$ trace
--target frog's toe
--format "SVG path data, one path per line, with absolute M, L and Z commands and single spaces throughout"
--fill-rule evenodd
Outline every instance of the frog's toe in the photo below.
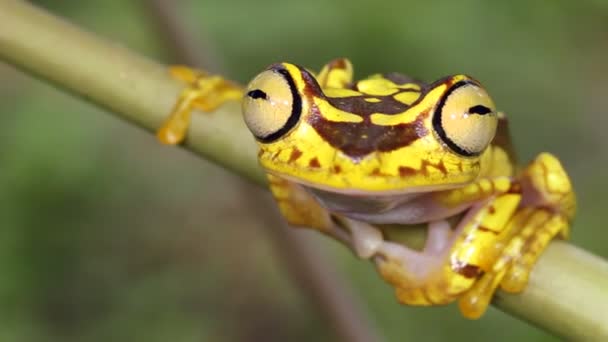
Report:
M 435 266 L 433 260 L 423 253 L 416 251 L 394 242 L 385 242 L 374 259 L 378 270 L 381 275 L 387 282 L 395 287 L 396 291 L 396 295 L 400 302 L 409 305 L 432 305 L 431 301 L 427 297 L 422 288 L 428 276 L 429 269 Z
M 504 278 L 501 283 L 501 288 L 507 292 L 516 293 L 520 292 L 526 287 L 531 272 L 538 258 L 546 248 L 548 244 L 555 236 L 568 229 L 568 224 L 565 218 L 559 214 L 555 214 L 548 219 L 539 223 L 538 225 L 532 225 L 524 227 L 520 233 L 524 239 L 519 248 L 517 255 L 512 262 Z M 532 232 L 530 235 L 526 236 L 525 232 Z M 543 212 L 536 212 L 537 215 Z
M 435 254 L 439 254 L 445 251 L 449 244 L 452 233 L 450 224 L 445 220 L 438 221 L 434 221 L 429 223 L 428 228 L 428 234 L 425 245 L 424 249 L 424 253 L 433 255 Z
M 473 287 L 459 298 L 458 303 L 462 315 L 470 319 L 478 319 L 484 314 L 488 307 L 498 285 L 503 278 L 504 274 L 504 270 L 497 272 L 490 272 L 483 275 L 473 286 Z
M 341 225 L 345 227 L 350 233 L 350 243 L 352 248 L 359 258 L 367 259 L 373 256 L 377 253 L 384 241 L 382 233 L 379 229 L 367 223 L 343 217 L 336 217 L 339 221 Z
M 190 84 L 194 84 L 197 80 L 202 78 L 208 75 L 208 73 L 204 71 L 191 68 L 187 66 L 181 65 L 173 65 L 169 67 L 169 73 L 173 78 L 182 82 Z
M 374 259 L 378 270 L 382 277 L 395 288 L 397 298 L 401 303 L 409 305 L 441 305 L 449 303 L 470 286 L 468 283 L 456 281 L 450 276 L 451 272 L 446 261 L 449 248 L 444 248 L 442 252 L 438 250 L 432 253 L 417 251 L 395 242 L 385 241 L 379 249 L 377 255 Z

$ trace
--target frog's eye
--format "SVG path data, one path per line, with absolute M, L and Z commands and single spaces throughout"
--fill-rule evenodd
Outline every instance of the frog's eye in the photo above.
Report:
M 298 123 L 302 109 L 302 103 L 301 98 L 298 93 L 294 82 L 287 70 L 280 68 L 272 68 L 261 73 L 252 80 L 248 85 L 242 107 L 245 123 L 259 142 L 268 143 L 278 139 L 287 133 Z
M 444 93 L 435 110 L 433 117 L 433 127 L 440 139 L 453 151 L 464 156 L 475 156 L 481 154 L 493 139 L 496 131 L 498 120 L 495 105 L 485 90 L 476 83 L 470 80 L 464 80 L 454 84 Z

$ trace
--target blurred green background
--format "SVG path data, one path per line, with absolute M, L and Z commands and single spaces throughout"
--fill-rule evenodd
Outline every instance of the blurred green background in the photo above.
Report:
M 333 340 L 334 336 L 306 298 L 295 287 L 269 241 L 268 232 L 248 206 L 253 200 L 236 177 L 183 151 L 160 146 L 151 135 L 47 85 L 23 75 L 8 66 L 0 65 L 0 114 L 3 120 L 0 140 L 0 341 L 276 341 Z M 224 1 L 180 1 L 177 10 L 204 50 L 219 61 L 225 74 L 243 83 L 272 62 L 287 60 L 316 69 L 333 57 L 348 56 L 354 63 L 358 77 L 377 72 L 398 71 L 429 81 L 444 75 L 463 72 L 479 78 L 511 120 L 512 134 L 521 160 L 528 160 L 541 151 L 552 151 L 561 158 L 575 183 L 581 206 L 573 229 L 572 242 L 603 257 L 608 257 L 606 218 L 608 153 L 605 140 L 608 121 L 608 4 L 603 1 L 407 1 Z M 551 341 L 558 339 L 493 309 L 477 322 L 463 320 L 454 306 L 443 308 L 410 308 L 397 305 L 389 288 L 378 278 L 368 263 L 358 261 L 342 247 L 315 234 L 312 238 L 325 248 L 351 282 L 381 334 L 389 341 L 510 340 Z M 163 62 L 171 62 L 172 53 L 164 46 L 144 1 L 46 1 L 33 1 L 83 27 Z

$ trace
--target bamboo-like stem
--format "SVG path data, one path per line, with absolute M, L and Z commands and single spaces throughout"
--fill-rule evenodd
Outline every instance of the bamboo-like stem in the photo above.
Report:
M 151 131 L 158 127 L 169 112 L 182 86 L 168 76 L 165 67 L 69 24 L 25 2 L 13 0 L 0 0 L 0 58 L 45 81 L 54 83 L 62 90 L 71 92 L 109 110 L 120 117 Z M 608 340 L 608 324 L 605 316 L 608 311 L 608 262 L 567 243 L 558 241 L 552 243 L 538 261 L 526 290 L 518 295 L 497 294 L 494 304 L 501 309 L 565 339 L 592 341 Z M 256 163 L 256 148 L 240 117 L 239 104 L 228 104 L 212 114 L 195 115 L 185 146 L 196 153 L 258 184 L 266 184 L 263 173 Z

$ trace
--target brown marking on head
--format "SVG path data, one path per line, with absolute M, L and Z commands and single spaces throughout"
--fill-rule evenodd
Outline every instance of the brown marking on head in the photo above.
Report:
M 419 171 L 414 168 L 405 166 L 400 166 L 398 169 L 398 170 L 400 177 L 404 178 L 416 175 L 418 172 Z
M 308 71 L 303 68 L 299 67 L 302 78 L 305 84 L 303 91 L 303 95 L 307 97 L 307 98 L 312 104 L 312 97 L 325 97 L 324 93 L 322 92 L 321 88 L 316 80 Z
M 452 269 L 457 273 L 468 279 L 476 278 L 482 274 L 483 272 L 479 267 L 479 266 L 462 262 L 458 262 L 458 263 L 452 265 Z
M 480 225 L 476 228 L 480 231 L 483 232 L 487 232 L 491 233 L 495 235 L 497 235 L 500 233 L 490 228 L 485 226 Z
M 447 175 L 448 172 L 443 161 L 444 160 L 440 160 L 438 164 L 433 165 L 435 168 L 439 170 L 442 174 Z
M 492 205 L 491 204 L 488 208 L 488 213 L 492 215 L 495 214 L 496 210 L 494 206 Z
M 463 164 L 460 162 L 459 162 L 455 165 L 457 165 L 459 171 L 462 172 L 464 171 Z
M 338 59 L 332 60 L 329 64 L 329 68 L 332 69 L 345 69 L 348 67 L 344 58 L 340 58 Z
M 339 150 L 356 161 L 374 152 L 388 152 L 404 147 L 429 134 L 429 130 L 424 126 L 424 120 L 429 116 L 430 107 L 420 113 L 413 122 L 386 126 L 376 125 L 371 122 L 371 114 L 378 113 L 389 115 L 400 114 L 423 99 L 424 93 L 432 88 L 420 84 L 422 91 L 417 100 L 409 106 L 395 99 L 394 94 L 386 96 L 372 96 L 379 99 L 379 102 L 368 102 L 364 99 L 371 95 L 366 95 L 332 98 L 326 97 L 315 78 L 306 69 L 299 67 L 305 85 L 302 94 L 310 106 L 310 112 L 307 118 L 308 123 L 315 129 L 320 136 L 333 147 Z M 326 119 L 312 100 L 316 97 L 326 99 L 333 107 L 362 117 L 363 121 L 358 123 L 350 122 L 334 122 Z M 404 92 L 418 91 L 410 89 L 397 89 L 397 93 Z M 435 83 L 449 83 L 452 79 L 444 79 Z M 368 138 L 362 140 L 364 135 Z
M 516 181 L 512 182 L 510 187 L 507 193 L 518 194 L 520 194 L 522 191 L 521 184 L 518 182 L 520 181 Z
M 326 119 L 320 114 L 317 106 L 311 106 L 311 115 L 308 117 L 308 121 L 315 130 L 331 145 L 353 159 L 359 159 L 373 152 L 386 152 L 395 150 L 409 145 L 420 138 L 425 136 L 429 133 L 423 122 L 428 114 L 428 111 L 421 112 L 414 122 L 393 125 L 389 126 L 382 126 L 373 124 L 369 116 L 363 116 L 363 122 L 358 123 L 346 122 L 333 122 Z M 362 139 L 364 135 L 368 138 Z
M 402 113 L 409 107 L 408 105 L 395 99 L 394 96 L 402 92 L 419 92 L 415 90 L 396 90 L 395 94 L 383 96 L 377 95 L 362 95 L 342 97 L 327 97 L 326 99 L 331 105 L 344 111 L 365 117 L 375 113 L 380 113 L 389 115 Z M 380 101 L 373 102 L 365 101 L 371 97 Z
M 371 171 L 370 175 L 376 177 L 389 177 L 390 175 L 381 171 L 380 168 L 375 168 Z
M 299 157 L 301 157 L 303 153 L 296 147 L 294 147 L 292 151 L 289 159 L 288 162 L 289 163 L 295 162 Z
M 318 159 L 315 157 L 311 159 L 310 158 L 309 165 L 312 168 L 320 168 L 321 166 Z
M 444 176 L 448 174 L 447 168 L 446 168 L 444 163 L 442 159 L 436 164 L 434 164 L 426 160 L 422 160 L 422 169 L 424 174 L 428 176 L 429 174 L 429 168 L 432 167 L 439 171 L 440 173 L 444 175 Z
M 274 160 L 272 161 L 276 160 L 282 151 L 281 149 L 277 149 L 277 151 L 272 155 L 271 160 Z
M 340 171 L 342 171 L 340 166 L 338 165 L 334 165 L 333 169 L 334 173 L 338 174 L 342 172 Z
M 415 175 L 419 173 L 423 174 L 425 176 L 429 176 L 430 172 L 429 173 L 429 168 L 434 168 L 444 175 L 448 174 L 447 167 L 446 169 L 445 165 L 442 159 L 436 165 L 426 160 L 422 160 L 420 169 L 418 169 L 406 166 L 399 166 L 398 170 L 400 177 L 404 178 Z

